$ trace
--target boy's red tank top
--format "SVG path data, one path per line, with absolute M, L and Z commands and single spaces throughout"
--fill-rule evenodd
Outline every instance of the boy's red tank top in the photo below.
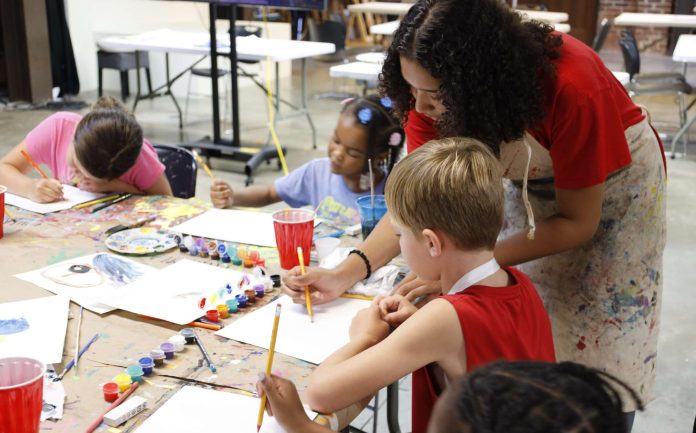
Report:
M 551 327 L 548 315 L 535 288 L 527 276 L 513 268 L 504 268 L 517 282 L 505 287 L 472 286 L 459 293 L 440 297 L 451 303 L 457 312 L 465 341 L 466 361 L 466 370 L 471 371 L 479 366 L 498 360 L 533 360 L 555 362 L 555 358 Z M 432 410 L 439 393 L 436 385 L 427 368 L 423 367 L 412 373 L 412 433 L 425 433 Z

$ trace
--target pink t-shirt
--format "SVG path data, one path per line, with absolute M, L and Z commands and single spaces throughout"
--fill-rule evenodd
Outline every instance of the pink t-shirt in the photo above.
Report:
M 24 140 L 28 152 L 37 163 L 44 164 L 48 166 L 53 174 L 61 183 L 70 184 L 73 174 L 68 163 L 68 153 L 70 145 L 74 140 L 75 130 L 82 116 L 69 112 L 57 112 L 44 120 L 29 133 Z M 149 141 L 144 138 L 142 148 L 134 166 L 118 178 L 142 191 L 151 187 L 164 171 L 165 167 L 159 160 L 155 150 Z

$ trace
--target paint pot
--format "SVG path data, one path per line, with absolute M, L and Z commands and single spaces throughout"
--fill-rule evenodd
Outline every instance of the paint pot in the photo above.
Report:
M 257 284 L 253 286 L 254 291 L 257 298 L 261 298 L 263 297 L 265 293 L 265 289 L 263 284 Z
M 130 375 L 126 373 L 121 373 L 116 376 L 115 376 L 113 380 L 117 385 L 120 392 L 125 392 L 130 386 L 132 382 L 132 379 Z
M 266 264 L 265 259 L 261 258 L 259 258 L 255 263 L 256 266 L 265 267 Z
M 236 299 L 229 299 L 225 301 L 225 302 L 228 308 L 228 312 L 230 313 L 234 313 L 238 311 L 238 303 Z
M 159 349 L 154 349 L 150 351 L 150 356 L 153 360 L 155 365 L 155 367 L 161 367 L 164 365 L 165 355 L 164 351 Z
M 220 304 L 216 307 L 219 314 L 219 318 L 221 319 L 225 319 L 229 317 L 229 307 L 225 304 Z
M 248 257 L 249 250 L 245 247 L 243 246 L 239 246 L 237 249 L 237 253 L 236 255 L 242 260 L 246 260 Z
M 250 304 L 254 304 L 256 300 L 256 293 L 254 289 L 245 289 L 244 292 L 245 296 L 248 298 L 247 301 Z
M 133 382 L 137 382 L 141 383 L 143 380 L 144 369 L 139 365 L 131 365 L 126 368 L 126 372 L 131 378 Z
M 144 357 L 140 358 L 138 362 L 143 371 L 144 376 L 149 376 L 153 373 L 154 361 L 152 358 L 148 356 L 149 357 Z
M 172 336 L 167 340 L 174 345 L 174 350 L 175 352 L 179 352 L 183 351 L 185 343 L 186 343 L 185 337 L 179 334 L 177 334 Z
M 232 260 L 230 256 L 226 253 L 224 253 L 221 258 L 221 261 L 224 263 L 231 263 Z
M 189 251 L 188 247 L 183 243 L 180 243 L 179 246 L 180 252 L 184 253 L 188 253 Z
M 212 322 L 219 322 L 219 313 L 217 309 L 211 309 L 206 311 L 206 319 Z
M 102 387 L 103 392 L 104 400 L 111 403 L 118 399 L 119 393 L 119 387 L 117 383 L 112 381 L 105 383 Z
M 247 268 L 253 268 L 254 266 L 254 261 L 251 259 L 245 259 L 243 262 L 244 267 Z
M 245 308 L 247 305 L 248 299 L 246 295 L 242 294 L 239 294 L 235 296 L 235 298 L 238 303 L 238 307 L 241 308 Z
M 160 348 L 162 352 L 163 350 L 166 359 L 173 359 L 174 357 L 174 345 L 170 342 L 166 341 L 168 342 L 161 343 Z
M 248 259 L 250 259 L 254 262 L 258 261 L 260 258 L 260 254 L 258 250 L 251 250 L 248 255 Z
M 198 256 L 202 258 L 208 258 L 209 254 L 207 247 L 204 245 L 203 245 L 200 250 Z
M 199 252 L 199 250 L 197 246 L 196 245 L 193 245 L 189 248 L 189 252 L 191 256 L 198 256 Z
M 273 287 L 276 288 L 281 286 L 281 279 L 280 275 L 276 274 L 274 274 L 270 276 L 270 277 L 273 283 Z
M 210 254 L 210 259 L 216 261 L 220 260 L 220 256 L 217 250 L 213 250 Z
M 186 344 L 194 344 L 195 342 L 195 333 L 194 329 L 190 328 L 185 328 L 180 331 L 180 333 L 185 339 Z
M 234 255 L 236 256 L 232 257 L 231 261 L 233 265 L 238 266 L 242 264 L 242 261 L 239 256 Z

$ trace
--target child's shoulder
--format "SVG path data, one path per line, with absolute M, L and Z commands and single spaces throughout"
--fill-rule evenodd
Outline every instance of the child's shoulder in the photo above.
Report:
M 80 114 L 72 112 L 61 111 L 54 113 L 46 118 L 43 122 L 62 123 L 66 123 L 77 124 L 83 118 Z

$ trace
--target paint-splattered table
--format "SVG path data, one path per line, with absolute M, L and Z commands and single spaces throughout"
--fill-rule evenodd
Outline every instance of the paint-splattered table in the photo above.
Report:
M 30 271 L 71 258 L 98 252 L 107 252 L 104 242 L 106 229 L 119 224 L 128 224 L 153 214 L 158 216 L 151 226 L 169 228 L 205 211 L 210 205 L 195 199 L 186 200 L 160 197 L 135 197 L 94 214 L 87 209 L 66 211 L 42 216 L 10 207 L 17 222 L 5 224 L 5 236 L 0 242 L 0 302 L 16 301 L 52 295 L 43 289 L 13 277 L 14 274 Z M 136 364 L 138 359 L 180 330 L 180 326 L 145 318 L 123 311 L 115 311 L 101 316 L 84 309 L 81 330 L 81 345 L 98 332 L 99 338 L 80 359 L 79 368 L 71 370 L 62 380 L 67 394 L 64 416 L 60 421 L 46 421 L 41 424 L 41 431 L 60 433 L 82 432 L 108 405 L 104 400 L 100 385 L 110 380 L 128 365 Z M 218 368 L 217 374 L 211 374 L 197 347 L 189 345 L 139 388 L 138 394 L 148 399 L 150 409 L 117 429 L 109 429 L 103 424 L 98 431 L 130 432 L 134 430 L 164 401 L 183 385 L 189 383 L 205 384 L 234 392 L 254 392 L 257 373 L 265 368 L 265 351 L 252 346 L 214 336 L 212 331 L 199 329 L 199 335 Z M 302 394 L 314 365 L 280 354 L 275 354 L 274 369 L 295 382 Z M 133 259 L 160 268 L 175 262 L 182 256 L 177 249 L 167 253 Z M 64 352 L 64 363 L 68 363 L 74 351 L 76 320 L 69 320 Z M 259 250 L 271 271 L 278 270 L 277 251 L 268 248 Z M 76 319 L 80 307 L 71 302 L 71 317 Z M 274 299 L 272 295 L 263 298 L 250 311 Z M 224 321 L 230 323 L 241 315 L 237 314 Z M 188 257 L 186 258 L 214 263 L 211 260 Z M 54 366 L 60 373 L 63 364 Z

